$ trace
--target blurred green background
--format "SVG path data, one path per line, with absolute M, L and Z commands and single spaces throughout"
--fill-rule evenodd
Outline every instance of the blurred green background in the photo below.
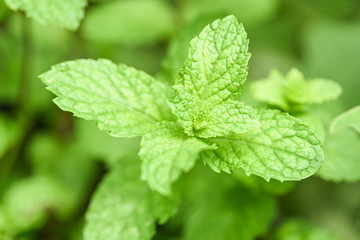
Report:
M 337 81 L 343 88 L 343 93 L 339 100 L 313 107 L 313 111 L 320 115 L 327 129 L 332 119 L 343 111 L 360 104 L 360 0 L 126 0 L 90 0 L 85 10 L 85 15 L 77 30 L 71 31 L 52 24 L 43 24 L 26 16 L 24 12 L 11 10 L 0 0 L 0 240 L 11 239 L 81 239 L 85 211 L 96 186 L 110 167 L 120 159 L 136 161 L 139 139 L 117 139 L 97 130 L 95 123 L 73 118 L 71 114 L 60 110 L 52 101 L 53 95 L 47 91 L 37 76 L 46 71 L 53 65 L 63 61 L 82 58 L 107 58 L 116 63 L 124 63 L 155 76 L 160 80 L 172 84 L 187 54 L 188 43 L 205 26 L 217 18 L 232 14 L 243 24 L 250 40 L 251 57 L 248 78 L 242 98 L 246 102 L 257 105 L 247 90 L 252 81 L 265 78 L 273 67 L 284 73 L 294 66 L 301 70 L 307 78 L 322 77 Z M 353 240 L 360 239 L 360 176 L 360 140 L 357 134 L 345 132 L 335 136 L 344 143 L 334 143 L 325 159 L 341 154 L 341 160 L 353 161 L 343 173 L 354 177 L 331 178 L 331 174 L 336 168 L 297 183 L 280 185 L 276 181 L 269 184 L 255 177 L 246 178 L 242 173 L 220 176 L 202 169 L 202 164 L 185 176 L 183 184 L 186 196 L 177 216 L 167 224 L 158 227 L 157 239 L 219 239 L 205 237 L 196 231 L 210 231 L 211 236 L 234 230 L 221 225 L 224 209 L 218 209 L 226 205 L 228 211 L 243 213 L 239 205 L 247 203 L 246 199 L 265 205 L 269 224 L 259 225 L 260 233 L 249 234 L 240 239 L 338 239 Z M 208 186 L 211 181 L 224 182 L 223 187 L 219 187 L 220 195 L 214 193 L 206 195 L 213 190 Z M 239 214 L 233 221 L 254 227 L 257 221 L 252 225 L 242 218 L 251 216 Z M 209 213 L 218 216 L 219 222 L 203 222 Z M 228 185 L 239 189 L 236 196 L 225 194 Z M 229 205 L 225 201 L 233 197 L 237 204 Z M 263 212 L 254 207 L 254 213 L 261 216 Z M 212 199 L 220 204 L 213 204 L 207 199 Z

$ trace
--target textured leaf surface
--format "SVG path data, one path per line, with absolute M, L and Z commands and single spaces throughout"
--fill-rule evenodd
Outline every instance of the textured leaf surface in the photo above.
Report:
M 187 137 L 184 133 L 182 128 L 173 122 L 160 122 L 152 131 L 144 135 L 141 144 L 140 156 L 142 160 L 142 179 L 147 181 L 151 188 L 163 194 L 170 194 L 171 190 L 171 183 L 175 181 L 180 177 L 181 173 L 189 171 L 194 165 L 200 151 L 207 149 L 211 149 L 211 147 L 194 137 Z
M 286 111 L 289 109 L 289 105 L 285 97 L 284 92 L 284 83 L 285 85 L 284 77 L 277 69 L 273 69 L 270 73 L 268 78 L 256 81 L 251 84 L 251 92 L 254 98 L 260 101 L 265 102 L 269 104 L 277 106 Z
M 195 119 L 199 112 L 205 110 L 209 111 L 216 106 L 229 99 L 233 100 L 237 100 L 243 88 L 247 75 L 248 62 L 250 55 L 247 51 L 248 49 L 248 42 L 245 31 L 242 25 L 238 23 L 234 16 L 230 16 L 223 19 L 216 20 L 212 24 L 207 26 L 200 34 L 191 41 L 187 59 L 183 67 L 178 74 L 174 88 L 176 89 L 176 94 L 172 100 L 171 106 L 173 111 L 178 117 L 181 124 L 185 129 L 186 133 L 193 135 L 193 131 Z
M 325 139 L 324 148 L 325 160 L 323 165 L 318 173 L 323 179 L 338 182 L 342 181 L 353 182 L 360 180 L 360 157 L 359 153 L 360 145 L 360 135 L 350 129 L 343 129 L 332 134 L 328 134 Z
M 174 84 L 177 75 L 179 71 L 182 67 L 186 59 L 189 46 L 189 42 L 200 32 L 206 27 L 210 21 L 214 20 L 209 17 L 204 16 L 197 19 L 187 24 L 182 27 L 177 35 L 172 38 L 168 45 L 167 51 L 162 61 L 163 77 L 165 77 L 167 82 L 171 82 L 171 84 Z
M 168 95 L 171 91 L 164 85 L 145 73 L 124 65 L 117 65 L 107 60 L 84 60 L 69 61 L 53 66 L 51 70 L 40 76 L 43 81 L 48 87 L 48 89 L 58 96 L 54 101 L 62 110 L 73 112 L 75 116 L 91 120 L 97 121 L 99 128 L 108 132 L 114 136 L 130 137 L 142 135 L 144 131 L 148 130 L 155 126 L 156 122 L 166 119 L 172 118 L 171 113 L 167 105 L 167 101 Z
M 267 180 L 271 178 L 279 180 L 299 180 L 307 177 L 315 173 L 320 167 L 323 161 L 323 154 L 318 137 L 306 126 L 300 123 L 299 120 L 286 114 L 271 110 L 260 110 L 258 118 L 261 124 L 260 128 L 251 130 L 242 134 L 236 134 L 227 137 L 210 139 L 208 143 L 215 143 L 218 147 L 216 150 L 204 151 L 201 155 L 204 162 L 217 172 L 223 171 L 230 172 L 240 167 L 244 169 L 247 174 L 254 174 L 262 177 Z
M 353 128 L 353 129 L 359 133 L 360 133 L 360 106 L 357 106 L 341 114 L 332 121 L 330 128 L 330 132 L 334 133 L 335 132 L 338 130 L 345 129 L 343 128 L 349 127 Z
M 84 21 L 82 32 L 85 37 L 86 38 L 92 41 L 104 43 L 130 45 L 130 46 L 153 43 L 155 41 L 168 37 L 175 28 L 174 25 L 173 10 L 166 0 L 137 0 L 135 1 L 110 1 L 107 3 L 100 4 L 90 9 Z
M 223 192 L 206 195 L 206 199 L 202 198 L 202 201 L 198 201 L 188 210 L 185 223 L 184 232 L 184 240 L 206 240 L 210 239 L 223 240 L 251 240 L 264 233 L 267 229 L 275 214 L 275 203 L 272 198 L 264 194 L 258 194 L 242 189 L 228 189 Z M 209 192 L 215 192 L 210 186 Z M 205 196 L 199 193 L 199 196 Z
M 280 240 L 305 240 L 303 239 L 310 240 L 339 240 L 341 239 L 332 233 L 326 230 L 311 224 L 311 223 L 301 220 L 293 219 L 295 220 L 290 220 L 284 223 L 281 227 L 276 234 L 276 237 L 273 239 Z
M 196 137 L 206 138 L 211 137 L 222 136 L 227 135 L 231 133 L 242 133 L 254 128 L 260 127 L 260 123 L 257 119 L 257 110 L 235 101 L 228 100 L 224 103 L 216 106 L 209 111 L 201 111 L 196 119 L 195 125 L 195 129 L 199 129 L 195 133 Z
M 150 240 L 155 233 L 155 224 L 158 219 L 163 222 L 176 211 L 176 200 L 164 197 L 150 190 L 145 182 L 140 180 L 140 169 L 137 163 L 129 163 L 121 166 L 108 174 L 101 184 L 91 201 L 86 217 L 87 222 L 84 233 L 84 240 L 116 240 L 120 239 L 135 240 Z M 130 162 L 136 160 L 130 158 Z
M 309 126 L 312 131 L 317 134 L 317 135 L 323 145 L 325 140 L 326 134 L 326 132 L 324 124 L 321 118 L 316 114 L 310 112 L 312 111 L 306 111 L 308 112 L 301 114 L 295 116 L 300 119 L 305 125 Z M 324 117 L 326 116 L 321 116 Z
M 84 9 L 87 4 L 87 0 L 4 0 L 10 8 L 14 10 L 22 10 L 26 12 L 27 16 L 33 18 L 37 21 L 42 24 L 52 24 L 57 26 L 66 28 L 70 30 L 75 30 L 79 27 L 80 22 L 84 15 Z

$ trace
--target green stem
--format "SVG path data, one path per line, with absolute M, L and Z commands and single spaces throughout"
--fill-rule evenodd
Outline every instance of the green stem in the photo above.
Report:
M 24 13 L 22 16 L 22 40 L 23 48 L 21 68 L 21 69 L 18 94 L 17 105 L 18 109 L 20 113 L 26 113 L 27 105 L 27 101 L 29 97 L 29 93 L 30 81 L 29 82 L 31 59 L 31 55 L 29 54 L 31 50 L 30 46 L 31 46 L 30 40 L 31 34 L 31 26 L 29 21 L 26 17 Z
M 10 147 L 6 154 L 0 162 L 1 163 L 0 170 L 0 188 L 4 184 L 6 184 L 7 179 L 11 172 L 13 167 L 20 156 L 25 144 L 26 138 L 32 125 L 32 121 L 30 115 L 29 117 L 28 105 L 30 82 L 29 75 L 30 77 L 31 63 L 31 44 L 30 40 L 31 36 L 31 28 L 29 20 L 26 17 L 24 13 L 22 15 L 22 42 L 23 46 L 22 51 L 22 59 L 18 93 L 16 106 L 18 122 L 22 129 L 19 137 L 17 143 Z

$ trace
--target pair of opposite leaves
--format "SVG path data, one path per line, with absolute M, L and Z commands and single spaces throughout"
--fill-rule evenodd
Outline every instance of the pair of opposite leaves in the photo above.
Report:
M 187 58 L 176 79 L 175 94 L 171 88 L 143 72 L 122 64 L 117 65 L 107 60 L 83 60 L 69 61 L 53 66 L 51 70 L 40 76 L 48 89 L 57 95 L 54 101 L 63 110 L 73 112 L 75 116 L 97 121 L 98 127 L 117 137 L 130 137 L 143 136 L 141 144 L 140 156 L 142 160 L 142 178 L 148 181 L 151 188 L 165 194 L 171 193 L 171 183 L 178 179 L 183 171 L 188 171 L 193 167 L 198 156 L 215 171 L 229 172 L 240 167 L 248 174 L 255 174 L 268 180 L 272 178 L 280 180 L 298 180 L 308 177 L 317 171 L 323 162 L 323 154 L 318 137 L 297 119 L 279 111 L 269 110 L 256 110 L 237 101 L 246 80 L 249 57 L 247 34 L 242 26 L 233 15 L 213 22 L 191 41 Z

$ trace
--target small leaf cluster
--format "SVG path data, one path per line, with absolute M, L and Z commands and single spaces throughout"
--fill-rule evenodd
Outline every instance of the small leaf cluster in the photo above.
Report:
M 55 66 L 48 72 L 40 76 L 50 91 L 58 95 L 54 102 L 64 110 L 73 112 L 75 116 L 97 121 L 99 128 L 117 137 L 129 137 L 142 136 L 140 155 L 142 162 L 142 179 L 146 180 L 151 188 L 165 194 L 171 194 L 171 184 L 179 178 L 182 172 L 187 172 L 193 167 L 198 156 L 216 172 L 224 171 L 230 173 L 237 168 L 243 168 L 247 174 L 255 174 L 268 180 L 272 178 L 280 180 L 298 180 L 308 177 L 317 171 L 322 163 L 323 157 L 319 139 L 312 131 L 297 119 L 286 114 L 271 110 L 257 110 L 238 101 L 247 76 L 247 67 L 250 56 L 248 52 L 248 40 L 243 26 L 239 24 L 233 15 L 222 19 L 216 20 L 190 42 L 188 57 L 176 78 L 174 87 L 175 93 L 167 86 L 145 73 L 123 65 L 117 65 L 107 60 L 79 60 L 66 62 Z
M 258 100 L 280 108 L 285 111 L 294 110 L 294 107 L 301 105 L 316 104 L 320 104 L 328 101 L 337 99 L 342 93 L 342 88 L 337 82 L 328 79 L 320 78 L 309 79 L 305 80 L 304 76 L 297 68 L 292 68 L 285 77 L 278 70 L 274 69 L 270 72 L 268 78 L 254 82 L 251 87 L 253 97 Z
M 251 88 L 253 97 L 259 101 L 264 102 L 273 107 L 290 112 L 307 124 L 319 137 L 323 145 L 325 160 L 323 166 L 317 174 L 326 180 L 354 182 L 360 179 L 359 171 L 355 170 L 359 168 L 358 154 L 358 150 L 360 146 L 359 133 L 359 107 L 355 107 L 341 114 L 336 110 L 340 102 L 334 101 L 339 98 L 343 91 L 341 86 L 337 82 L 328 79 L 318 78 L 305 80 L 304 76 L 297 68 L 292 68 L 285 77 L 278 70 L 274 69 L 269 74 L 268 78 L 256 81 L 252 83 Z M 319 105 L 319 107 L 314 107 L 314 105 Z
M 340 239 L 325 229 L 335 232 L 344 239 L 359 239 L 356 224 L 358 195 L 355 182 L 360 180 L 359 161 L 360 136 L 358 96 L 359 73 L 357 53 L 360 45 L 359 24 L 355 18 L 357 0 L 331 1 L 325 8 L 319 3 L 275 0 L 190 0 L 184 1 L 150 0 L 0 0 L 0 56 L 0 214 L 0 240 L 56 239 L 115 240 L 183 239 L 188 240 L 214 239 L 218 240 L 289 239 Z M 295 62 L 305 74 L 294 68 L 285 75 L 274 69 L 268 78 L 255 82 L 247 81 L 249 56 L 247 35 L 233 16 L 208 24 L 231 13 L 245 25 L 254 42 L 252 50 L 255 61 L 250 61 L 250 78 L 258 76 L 271 65 L 285 69 Z M 52 92 L 47 91 L 36 76 L 65 59 L 80 59 L 56 65 L 41 78 Z M 326 76 L 341 83 L 322 78 L 308 79 L 303 76 L 310 73 L 314 76 Z M 247 99 L 247 90 L 252 90 L 253 96 L 262 103 Z M 285 180 L 300 180 L 315 173 L 319 176 L 301 182 Z M 54 102 L 66 111 L 61 111 L 50 101 L 54 92 L 57 97 Z M 310 9 L 313 25 L 304 24 Z M 253 108 L 248 102 L 267 108 Z M 131 64 L 153 75 L 134 69 Z M 352 182 L 352 184 L 336 184 L 332 182 Z M 83 119 L 73 118 L 68 111 Z M 294 49 L 300 42 L 303 48 Z
M 89 120 L 95 120 L 99 128 L 116 137 L 142 137 L 140 145 L 141 173 L 135 162 L 123 164 L 112 163 L 111 172 L 101 185 L 93 199 L 87 214 L 87 226 L 85 230 L 85 239 L 107 238 L 148 239 L 155 234 L 155 222 L 163 223 L 176 211 L 178 203 L 178 191 L 173 185 L 183 173 L 191 170 L 199 158 L 214 171 L 231 173 L 239 168 L 248 175 L 253 174 L 268 180 L 272 178 L 282 181 L 287 180 L 300 180 L 314 174 L 320 167 L 323 161 L 323 154 L 320 141 L 316 134 L 296 118 L 276 110 L 256 109 L 238 101 L 247 78 L 249 57 L 247 35 L 243 27 L 233 15 L 217 20 L 203 29 L 190 43 L 187 59 L 177 75 L 173 88 L 145 73 L 123 64 L 118 65 L 104 59 L 95 60 L 85 59 L 65 62 L 54 66 L 40 77 L 50 91 L 57 96 L 54 101 L 61 109 L 72 112 L 75 116 Z M 229 233 L 229 238 L 244 234 L 244 239 L 250 239 L 265 229 L 274 212 L 273 201 L 265 196 L 253 196 L 245 190 L 238 190 L 243 193 L 240 198 L 246 196 L 255 204 L 244 203 L 244 209 L 238 212 L 250 221 L 259 223 L 259 227 L 248 232 Z M 197 207 L 200 215 L 206 218 L 208 208 L 214 208 L 214 212 L 222 214 L 236 207 L 210 206 L 205 208 Z M 266 218 L 261 221 L 253 214 L 246 214 L 250 210 L 256 213 L 257 205 L 264 206 Z M 188 239 L 193 239 L 199 231 L 191 231 L 192 227 L 188 227 Z M 109 219 L 126 219 L 126 222 L 115 222 L 109 225 Z M 196 219 L 188 219 L 195 226 Z M 213 232 L 217 234 L 223 230 L 219 229 Z

